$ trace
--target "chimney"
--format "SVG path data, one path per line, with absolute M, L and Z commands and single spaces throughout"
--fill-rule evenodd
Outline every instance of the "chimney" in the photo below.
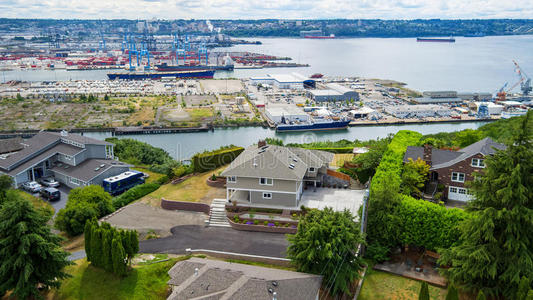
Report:
M 259 148 L 263 147 L 267 145 L 265 140 L 259 140 L 258 143 L 258 148 Z
M 432 164 L 432 146 L 428 144 L 426 144 L 424 145 L 423 154 L 423 159 L 430 167 Z

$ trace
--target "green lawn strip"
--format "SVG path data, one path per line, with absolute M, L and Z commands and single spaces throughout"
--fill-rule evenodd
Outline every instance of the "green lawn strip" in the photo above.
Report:
M 85 259 L 77 261 L 75 265 L 67 268 L 67 272 L 73 276 L 63 281 L 60 289 L 56 291 L 50 299 L 117 299 L 166 299 L 168 287 L 167 282 L 170 279 L 167 273 L 170 268 L 178 261 L 188 259 L 188 256 L 184 256 L 157 263 L 136 266 L 123 278 L 118 277 L 101 269 L 90 266 Z
M 421 283 L 420 281 L 414 280 L 380 271 L 373 270 L 369 267 L 365 276 L 361 292 L 358 298 L 360 300 L 387 299 L 417 299 L 420 289 Z M 441 288 L 429 285 L 430 299 L 445 299 L 446 293 L 446 289 Z
M 235 259 L 225 259 L 224 261 L 232 263 L 236 263 L 250 265 L 261 267 L 278 269 L 296 272 L 296 268 L 288 266 L 282 266 L 276 265 L 260 262 L 241 260 Z

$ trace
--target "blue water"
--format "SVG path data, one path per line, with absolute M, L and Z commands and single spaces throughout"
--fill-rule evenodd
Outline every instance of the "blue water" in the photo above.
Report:
M 496 92 L 506 81 L 511 85 L 518 80 L 512 60 L 516 59 L 526 73 L 533 74 L 533 35 L 525 36 L 504 36 L 469 38 L 456 37 L 456 43 L 419 43 L 413 38 L 361 38 L 322 40 L 285 38 L 261 38 L 263 45 L 239 45 L 226 49 L 234 51 L 249 51 L 281 56 L 288 56 L 293 58 L 295 62 L 308 63 L 312 67 L 304 68 L 294 68 L 239 70 L 217 73 L 216 77 L 235 77 L 240 78 L 275 73 L 297 72 L 308 75 L 316 73 L 332 76 L 358 76 L 370 78 L 392 79 L 407 83 L 409 87 L 419 90 L 456 90 L 462 92 Z M 93 71 L 38 70 L 36 71 L 7 71 L 2 73 L 1 80 L 27 80 L 32 81 L 78 79 L 106 79 L 106 70 Z

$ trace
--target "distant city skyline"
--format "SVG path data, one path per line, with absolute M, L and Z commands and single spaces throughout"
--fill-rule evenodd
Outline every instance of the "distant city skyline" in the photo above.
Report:
M 0 17 L 7 18 L 102 19 L 259 19 L 267 18 L 282 19 L 325 19 L 332 18 L 355 19 L 429 19 L 433 18 L 448 19 L 464 19 L 517 18 L 524 19 L 533 18 L 533 0 L 514 0 L 510 1 L 492 0 L 323 0 L 176 0 L 100 0 L 86 1 L 74 0 L 70 1 L 48 0 L 2 0 L 0 4 Z

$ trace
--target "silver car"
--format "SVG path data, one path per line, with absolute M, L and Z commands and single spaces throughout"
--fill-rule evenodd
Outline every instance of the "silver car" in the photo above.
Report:
M 42 189 L 42 186 L 38 183 L 34 181 L 29 181 L 31 182 L 26 182 L 22 184 L 22 188 L 27 191 L 32 193 L 36 193 L 41 191 L 40 190 Z
M 41 183 L 43 186 L 56 188 L 59 187 L 60 184 L 52 177 L 47 177 L 49 178 L 43 178 L 41 181 Z

